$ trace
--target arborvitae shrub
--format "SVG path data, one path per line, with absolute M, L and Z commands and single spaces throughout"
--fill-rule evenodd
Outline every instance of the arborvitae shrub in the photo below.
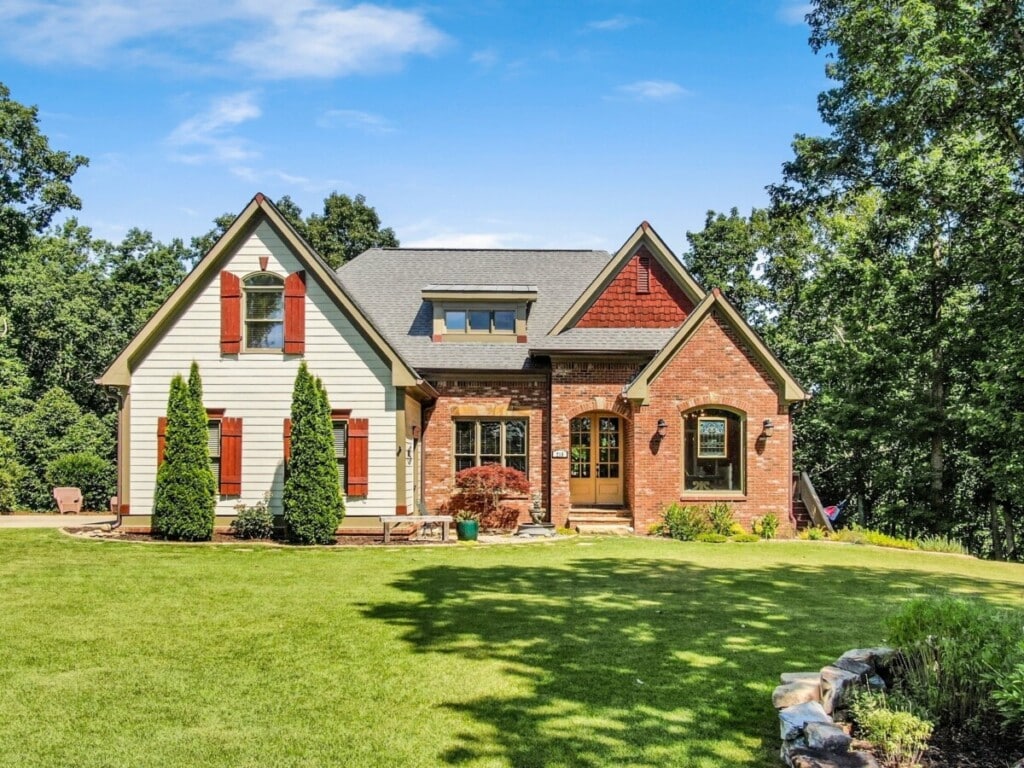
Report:
M 179 374 L 172 379 L 168 403 L 164 459 L 158 470 L 153 513 L 153 528 L 156 533 L 171 539 L 190 540 L 207 540 L 212 537 L 215 515 L 216 490 L 215 481 L 209 463 L 207 418 L 201 401 L 197 403 L 192 393 L 202 388 L 194 384 L 191 391 Z M 198 372 L 193 363 L 193 378 L 198 379 Z
M 312 377 L 304 361 L 300 366 L 294 386 L 291 416 L 291 455 L 283 497 L 284 514 L 288 537 L 298 544 L 333 543 L 335 533 L 344 516 L 344 502 L 340 488 L 328 398 L 322 383 Z

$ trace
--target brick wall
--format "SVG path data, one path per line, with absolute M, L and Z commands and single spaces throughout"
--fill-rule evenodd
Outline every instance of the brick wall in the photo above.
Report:
M 771 513 L 779 517 L 781 534 L 792 535 L 794 531 L 791 509 L 791 434 L 788 408 L 779 404 L 778 385 L 727 325 L 712 312 L 650 387 L 650 405 L 640 407 L 634 419 L 635 489 L 630 500 L 636 532 L 646 532 L 658 519 L 663 506 L 674 500 L 704 505 L 721 500 L 732 503 L 736 519 L 749 529 L 751 518 Z M 722 406 L 746 414 L 746 492 L 740 497 L 710 492 L 682 494 L 681 482 L 682 470 L 683 412 L 702 406 Z M 656 433 L 658 418 L 668 422 L 668 433 L 654 451 L 650 438 Z M 772 438 L 760 438 L 764 419 L 771 419 L 775 427 Z
M 549 386 L 545 379 L 508 377 L 483 381 L 452 377 L 431 382 L 440 394 L 433 410 L 425 413 L 423 430 L 424 494 L 427 509 L 434 513 L 448 501 L 454 490 L 454 418 L 465 416 L 495 416 L 528 419 L 528 461 L 527 472 L 531 487 L 531 494 L 541 493 L 542 504 L 546 504 L 548 489 L 546 483 L 550 450 L 546 427 L 549 402 Z M 519 510 L 518 522 L 529 522 L 530 498 L 504 502 Z
M 657 260 L 641 247 L 626 264 L 579 321 L 576 327 L 632 328 L 667 328 L 680 326 L 693 309 L 693 305 L 679 286 Z M 650 263 L 649 293 L 637 294 L 637 273 L 640 255 L 648 256 Z
M 570 420 L 582 414 L 593 412 L 617 415 L 622 419 L 622 469 L 624 477 L 624 506 L 628 506 L 631 483 L 629 468 L 632 463 L 632 407 L 620 397 L 622 389 L 646 364 L 646 360 L 618 361 L 562 361 L 554 360 L 551 373 L 552 449 L 570 451 Z M 566 525 L 570 508 L 570 459 L 551 459 L 551 521 L 559 526 Z

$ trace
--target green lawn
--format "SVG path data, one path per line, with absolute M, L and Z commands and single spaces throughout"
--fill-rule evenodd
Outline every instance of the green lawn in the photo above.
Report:
M 1024 567 L 946 556 L 822 543 L 686 544 L 662 540 L 573 538 L 531 545 L 312 549 L 144 544 L 75 540 L 53 531 L 0 531 L 0 766 L 389 766 L 777 766 L 777 726 L 769 698 L 780 671 L 819 667 L 850 647 L 879 642 L 884 615 L 910 596 L 955 593 L 1024 606 Z

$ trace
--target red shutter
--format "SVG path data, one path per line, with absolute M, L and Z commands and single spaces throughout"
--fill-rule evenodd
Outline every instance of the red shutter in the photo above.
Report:
M 305 338 L 305 317 L 306 275 L 304 271 L 298 271 L 287 276 L 284 283 L 284 354 L 304 354 Z
M 241 282 L 238 276 L 225 270 L 220 273 L 221 319 L 221 354 L 239 354 L 241 346 Z
M 220 476 L 220 488 L 219 492 L 221 496 L 237 496 L 241 494 L 242 454 L 242 418 L 223 418 L 221 422 L 221 453 Z
M 367 496 L 368 492 L 368 419 L 348 419 L 348 466 L 347 495 L 351 497 Z
M 164 459 L 166 439 L 167 416 L 158 417 L 157 432 L 157 467 L 161 465 Z
M 292 422 L 290 418 L 284 418 L 283 431 L 284 459 L 286 466 L 291 457 L 291 442 Z

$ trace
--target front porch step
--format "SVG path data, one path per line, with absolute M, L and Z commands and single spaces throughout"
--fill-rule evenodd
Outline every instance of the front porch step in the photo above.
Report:
M 629 535 L 633 533 L 632 516 L 627 510 L 594 508 L 582 509 L 577 508 L 570 511 L 568 518 L 568 527 L 575 530 L 581 534 L 596 534 Z

